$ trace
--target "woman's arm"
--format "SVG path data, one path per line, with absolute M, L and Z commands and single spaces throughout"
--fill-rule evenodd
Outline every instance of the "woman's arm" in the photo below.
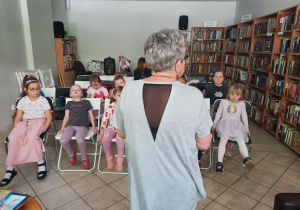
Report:
M 211 133 L 209 133 L 206 137 L 200 138 L 196 138 L 196 145 L 198 149 L 199 150 L 207 150 L 209 147 L 211 143 Z
M 69 110 L 65 110 L 65 116 L 63 120 L 61 130 L 56 133 L 58 134 L 62 134 L 67 123 L 69 119 Z
M 16 126 L 22 119 L 23 114 L 23 110 L 21 109 L 17 109 L 17 111 L 14 121 L 14 127 L 16 127 Z
M 52 122 L 52 114 L 50 108 L 49 110 L 45 110 L 46 120 L 45 127 L 43 131 L 43 133 L 46 132 L 46 131 Z

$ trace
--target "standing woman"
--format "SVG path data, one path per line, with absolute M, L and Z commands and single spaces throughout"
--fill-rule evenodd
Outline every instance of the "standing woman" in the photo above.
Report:
M 164 29 L 150 35 L 144 46 L 144 50 L 147 63 L 152 70 L 152 76 L 145 79 L 127 83 L 118 102 L 112 122 L 121 137 L 126 139 L 125 146 L 128 164 L 129 182 L 129 189 L 131 210 L 140 210 L 167 209 L 186 210 L 195 209 L 197 202 L 205 199 L 206 195 L 197 159 L 198 149 L 208 149 L 211 141 L 210 129 L 213 125 L 202 94 L 198 89 L 183 84 L 176 79 L 184 73 L 186 54 L 186 42 L 181 32 L 170 29 Z
M 146 61 L 144 57 L 140 57 L 142 58 L 139 58 L 138 62 L 138 66 L 136 70 L 134 70 L 134 80 L 138 80 L 146 78 L 151 76 L 151 70 L 149 69 L 147 69 L 147 65 Z

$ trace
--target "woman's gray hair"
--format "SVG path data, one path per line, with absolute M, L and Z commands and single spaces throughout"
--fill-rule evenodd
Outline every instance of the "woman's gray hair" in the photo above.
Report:
M 144 45 L 144 50 L 146 62 L 148 67 L 153 71 L 159 72 L 164 71 L 171 70 L 178 60 L 183 60 L 185 56 L 186 52 L 186 41 L 182 33 L 179 30 L 169 29 L 166 28 L 162 30 L 151 34 L 147 39 Z

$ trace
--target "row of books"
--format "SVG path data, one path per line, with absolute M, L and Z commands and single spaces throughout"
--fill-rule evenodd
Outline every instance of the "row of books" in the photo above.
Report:
M 276 27 L 276 19 L 274 18 L 270 18 L 268 21 L 256 24 L 255 26 L 254 33 L 256 35 L 260 35 L 270 33 L 272 33 L 274 28 Z
M 226 41 L 225 44 L 224 49 L 225 47 L 225 51 L 235 51 L 236 49 L 236 42 L 228 41 Z
M 65 55 L 72 54 L 76 54 L 76 42 L 74 41 L 63 41 L 64 56 Z
M 295 17 L 295 13 L 293 12 L 294 13 L 286 14 L 280 14 L 279 17 L 279 26 L 281 29 L 281 31 L 285 31 L 290 30 L 292 29 L 292 25 L 294 24 Z
M 297 37 L 293 39 L 293 47 L 292 52 L 295 53 L 300 53 L 300 37 Z
M 277 94 L 281 93 L 283 91 L 284 87 L 284 80 L 276 78 L 271 77 L 269 80 L 268 85 L 269 92 L 271 92 Z
M 182 34 L 183 34 L 185 39 L 187 42 L 191 42 L 191 32 L 182 32 Z
M 193 44 L 193 48 L 192 46 L 193 51 L 221 51 L 222 49 L 222 43 L 220 42 L 196 42 L 194 43 Z
M 251 25 L 249 26 L 243 27 L 238 29 L 238 33 L 239 39 L 241 39 L 245 37 L 250 37 L 252 34 L 252 30 L 253 26 Z
M 191 73 L 204 73 L 204 66 L 202 65 L 192 65 L 191 68 Z
M 281 117 L 289 122 L 294 125 L 297 126 L 300 124 L 300 120 L 299 116 L 300 112 L 300 106 L 298 105 L 291 104 L 287 103 L 288 104 L 282 104 L 281 111 Z
M 224 56 L 223 60 L 225 64 L 234 64 L 234 62 L 235 56 L 233 55 L 224 55 Z
M 263 109 L 257 106 L 253 105 L 251 105 L 250 117 L 254 120 L 257 121 L 262 121 L 263 111 Z
M 233 67 L 226 67 L 225 70 L 225 75 L 231 78 L 233 75 Z
M 193 54 L 192 57 L 192 61 L 190 62 L 203 62 L 210 63 L 217 62 L 221 62 L 221 54 L 215 53 L 208 53 L 206 54 Z
M 184 74 L 187 75 L 188 75 L 190 70 L 190 66 L 188 65 L 185 66 Z
M 216 71 L 214 70 L 217 70 L 221 68 L 221 66 L 219 65 L 211 65 L 207 66 L 206 64 L 207 68 L 207 72 L 211 75 Z
M 270 67 L 271 59 L 269 58 L 263 57 L 259 57 L 251 56 L 250 63 L 250 68 L 255 69 L 262 70 L 266 70 Z
M 277 39 L 276 38 L 274 45 L 275 43 L 275 47 L 274 51 L 277 53 L 287 53 L 287 49 L 290 48 L 291 39 L 287 38 L 283 38 L 281 37 Z
M 64 68 L 65 70 L 69 69 L 73 69 L 74 67 L 74 63 L 76 60 L 76 56 L 74 55 L 67 55 L 63 56 L 64 58 Z
M 249 57 L 243 56 L 236 56 L 235 59 L 235 63 L 234 61 L 235 65 L 236 65 L 244 67 L 248 67 L 249 65 Z
M 195 40 L 202 39 L 221 39 L 222 37 L 222 31 L 220 30 L 204 29 L 205 30 L 201 29 L 198 31 L 194 31 L 193 35 L 193 39 Z
M 281 106 L 281 99 L 277 97 L 269 96 L 267 99 L 266 105 L 266 109 L 269 110 L 273 110 L 274 115 L 275 114 L 278 113 L 279 110 Z
M 256 89 L 248 89 L 247 92 L 247 97 L 251 103 L 253 102 L 259 105 L 263 105 L 264 103 L 265 97 L 265 93 L 260 91 Z
M 290 76 L 300 77 L 300 68 L 299 61 L 290 61 L 288 73 L 289 77 Z
M 300 82 L 298 81 L 294 81 L 292 82 L 287 82 L 285 85 L 284 96 L 286 96 L 286 97 L 294 100 L 298 102 L 300 102 Z
M 237 48 L 236 51 L 239 52 L 250 52 L 251 42 L 252 41 L 249 41 L 245 42 L 238 42 Z
M 234 78 L 242 81 L 246 81 L 247 79 L 247 71 L 243 69 L 235 69 L 234 72 Z
M 258 87 L 263 88 L 267 86 L 267 84 L 268 76 L 266 74 L 259 72 L 255 72 L 251 71 L 249 74 L 248 83 Z
M 281 124 L 278 131 L 278 136 L 281 138 L 283 138 L 285 143 L 292 146 L 300 146 L 300 130 L 297 128 L 290 126 L 292 125 L 286 124 Z
M 284 75 L 286 71 L 287 61 L 288 63 L 287 59 L 287 56 L 281 56 L 281 58 L 277 58 L 274 60 L 273 71 L 271 72 Z
M 233 83 L 231 79 L 229 79 L 225 78 L 224 82 L 224 86 L 225 85 L 230 87 Z
M 264 116 L 264 124 L 266 128 L 267 129 L 271 131 L 276 132 L 277 129 L 278 119 L 277 117 L 271 115 L 267 116 L 268 115 Z
M 225 35 L 225 39 L 236 39 L 237 37 L 237 32 L 238 32 L 237 28 L 230 28 L 232 29 L 227 29 Z
M 252 52 L 272 52 L 272 48 L 273 40 L 262 40 L 260 41 L 255 41 L 252 46 Z
M 191 52 L 191 43 L 187 43 L 187 52 Z

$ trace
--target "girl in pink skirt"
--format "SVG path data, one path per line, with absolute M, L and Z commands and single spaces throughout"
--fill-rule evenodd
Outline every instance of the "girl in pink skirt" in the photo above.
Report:
M 216 173 L 223 173 L 224 170 L 223 165 L 223 158 L 225 151 L 226 144 L 229 139 L 238 142 L 240 152 L 244 158 L 243 162 L 247 168 L 253 168 L 255 164 L 249 155 L 245 142 L 248 142 L 248 137 L 250 134 L 246 109 L 245 103 L 242 100 L 242 95 L 243 93 L 241 85 L 234 85 L 229 88 L 227 98 L 221 101 L 217 111 L 212 129 L 213 132 L 215 129 L 220 137 L 220 141 L 218 149 L 218 161 L 216 167 Z
M 122 92 L 123 87 L 119 86 L 114 89 L 113 94 L 111 98 L 111 103 L 105 111 L 102 121 L 100 132 L 98 139 L 99 142 L 102 142 L 104 150 L 106 154 L 107 166 L 108 169 L 110 169 L 114 166 L 115 162 L 115 155 L 111 153 L 111 142 L 113 138 L 116 138 L 117 149 L 118 151 L 118 156 L 116 166 L 116 170 L 121 171 L 123 170 L 123 158 L 125 143 L 125 139 L 120 137 L 117 133 L 117 132 L 116 128 L 111 125 L 111 118 L 114 112 L 114 111 L 119 99 Z
M 16 116 L 14 122 L 14 128 L 8 137 L 9 141 L 7 159 L 6 161 L 7 169 L 4 177 L 0 184 L 1 187 L 8 185 L 17 173 L 14 169 L 14 165 L 32 162 L 38 162 L 38 170 L 37 179 L 43 179 L 47 174 L 47 170 L 46 163 L 43 158 L 43 152 L 45 152 L 45 148 L 41 139 L 40 135 L 47 130 L 52 121 L 51 108 L 46 98 L 40 96 L 40 89 L 39 81 L 33 77 L 25 76 L 24 80 L 23 95 L 24 97 L 18 102 Z

